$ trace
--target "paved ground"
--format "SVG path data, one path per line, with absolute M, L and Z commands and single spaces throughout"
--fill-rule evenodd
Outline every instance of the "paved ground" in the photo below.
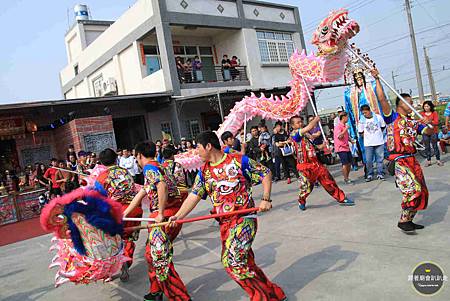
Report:
M 342 207 L 337 205 L 322 188 L 316 189 L 310 198 L 308 210 L 300 213 L 296 204 L 296 182 L 290 185 L 279 183 L 274 186 L 274 209 L 260 217 L 260 227 L 254 246 L 257 262 L 263 268 L 267 275 L 283 288 L 291 300 L 420 300 L 425 298 L 418 295 L 407 280 L 413 269 L 420 262 L 430 260 L 440 265 L 446 274 L 450 276 L 450 241 L 449 237 L 450 221 L 448 210 L 450 199 L 450 155 L 443 158 L 448 163 L 443 167 L 434 166 L 424 169 L 430 191 L 429 209 L 419 214 L 416 220 L 428 227 L 414 235 L 405 235 L 396 228 L 400 207 L 400 196 L 391 178 L 384 182 L 375 181 L 367 184 L 360 179 L 354 186 L 343 186 L 341 176 L 337 176 L 338 182 L 358 204 L 354 207 Z M 124 284 L 117 280 L 110 283 L 85 286 L 64 285 L 56 290 L 53 286 L 54 272 L 47 269 L 52 255 L 47 252 L 51 236 L 43 236 L 0 248 L 0 277 L 1 281 L 0 300 L 16 301 L 35 300 L 141 300 L 147 289 L 146 264 L 143 255 L 144 234 L 139 240 L 135 263 L 131 271 L 131 281 Z M 218 228 L 210 222 L 199 222 L 185 227 L 175 246 L 175 263 L 194 300 L 247 300 L 242 290 L 227 277 L 219 262 L 219 249 Z M 450 284 L 446 283 L 440 293 L 428 300 L 450 300 Z M 206 214 L 206 201 L 194 214 Z M 340 174 L 336 165 L 332 167 L 333 174 Z M 261 189 L 257 187 L 254 193 L 258 199 Z M 361 177 L 361 172 L 352 174 L 353 178 Z

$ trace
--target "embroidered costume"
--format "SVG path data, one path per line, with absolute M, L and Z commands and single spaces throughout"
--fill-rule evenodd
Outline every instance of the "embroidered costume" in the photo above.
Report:
M 221 213 L 255 207 L 251 192 L 251 185 L 260 183 L 269 172 L 267 168 L 244 156 L 234 153 L 232 154 L 224 154 L 223 159 L 214 164 L 206 163 L 199 172 L 192 189 L 193 193 L 204 199 L 209 195 L 213 208 L 212 213 Z M 244 289 L 252 301 L 269 300 L 267 301 L 285 300 L 285 295 L 282 289 L 268 279 L 260 268 L 256 265 L 253 252 L 251 247 L 257 231 L 257 221 L 255 215 L 224 217 L 219 220 L 222 245 L 222 263 L 230 277 Z
M 190 300 L 186 287 L 175 269 L 173 261 L 173 247 L 172 243 L 177 236 L 181 229 L 181 224 L 172 228 L 154 227 L 149 230 L 149 235 L 146 246 L 146 251 L 145 255 L 148 263 L 148 274 L 150 282 L 150 293 L 154 294 L 162 292 L 171 300 Z M 167 167 L 163 167 L 158 162 L 154 161 L 143 167 L 144 180 L 144 187 L 150 201 L 150 217 L 157 217 L 159 209 L 157 186 L 159 182 L 166 182 L 168 193 L 168 199 L 163 215 L 167 217 L 174 215 L 179 209 L 182 203 L 182 195 L 177 187 L 177 183 L 174 176 Z
M 349 125 L 350 123 L 349 133 L 352 139 L 357 140 L 362 153 L 363 158 L 363 162 L 366 162 L 365 155 L 365 151 L 363 137 L 359 135 L 357 131 L 358 127 L 359 120 L 364 117 L 360 109 L 362 105 L 369 105 L 371 111 L 375 114 L 381 114 L 380 104 L 378 98 L 376 91 L 376 81 L 371 82 L 373 83 L 368 83 L 361 87 L 361 89 L 354 85 L 350 88 L 347 88 L 344 93 L 345 110 L 349 115 Z M 363 73 L 358 73 L 359 77 Z
M 312 191 L 316 182 L 319 182 L 330 195 L 340 203 L 344 203 L 346 199 L 345 193 L 339 188 L 334 179 L 326 167 L 318 161 L 314 147 L 310 141 L 302 136 L 300 129 L 292 131 L 291 138 L 295 144 L 296 151 L 297 167 L 299 174 L 299 178 L 300 188 L 298 201 L 300 206 L 305 206 L 307 198 Z
M 107 168 L 107 169 L 100 173 L 95 182 L 95 189 L 111 199 L 122 204 L 122 212 L 124 212 L 131 202 L 137 193 L 131 176 L 127 171 L 127 170 L 116 165 Z M 139 236 L 139 231 L 129 232 L 125 231 L 122 236 L 124 244 L 124 255 L 131 259 L 127 262 L 129 268 L 132 265 L 135 248 L 135 243 Z M 127 217 L 142 217 L 143 212 L 141 207 L 136 207 Z M 128 221 L 123 223 L 124 228 L 136 226 L 140 226 L 140 222 L 132 222 Z
M 412 221 L 418 210 L 423 210 L 427 208 L 428 200 L 428 192 L 421 166 L 414 156 L 416 149 L 414 145 L 417 135 L 422 133 L 427 128 L 418 121 L 392 111 L 388 116 L 384 115 L 385 122 L 388 126 L 387 131 L 387 146 L 390 153 L 389 160 L 395 160 L 395 173 L 396 183 L 403 195 L 402 206 L 402 211 L 400 219 L 400 223 Z

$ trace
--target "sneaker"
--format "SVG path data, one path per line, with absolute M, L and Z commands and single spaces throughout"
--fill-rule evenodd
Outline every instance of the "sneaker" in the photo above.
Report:
M 365 179 L 366 182 L 368 182 L 372 181 L 373 177 L 370 175 L 366 177 L 368 178 Z
M 291 184 L 291 178 L 288 178 L 287 180 L 287 184 Z
M 301 211 L 305 211 L 306 209 L 306 203 L 299 203 L 299 205 L 298 206 Z
M 438 166 L 443 166 L 444 164 L 442 161 L 438 160 L 437 163 Z
M 425 167 L 428 167 L 432 165 L 431 161 L 427 161 L 425 165 Z
M 385 180 L 385 177 L 381 174 L 377 176 L 377 179 L 383 181 Z
M 425 226 L 418 224 L 416 224 L 412 222 L 413 225 L 415 229 L 424 229 L 425 227 Z
M 349 198 L 347 197 L 341 202 L 339 202 L 340 205 L 345 206 L 351 206 L 355 205 L 355 202 Z
M 413 221 L 410 221 L 406 222 L 400 222 L 399 221 L 398 226 L 402 231 L 407 232 L 414 232 L 416 228 L 412 222 Z
M 353 184 L 353 181 L 349 179 L 344 179 L 344 183 L 348 185 Z
M 121 272 L 120 277 L 119 277 L 122 282 L 128 282 L 129 278 L 129 267 L 127 262 L 126 262 L 122 265 Z
M 148 293 L 148 294 L 144 296 L 144 301 L 161 301 L 163 300 L 163 296 L 162 292 L 158 292 L 156 293 Z

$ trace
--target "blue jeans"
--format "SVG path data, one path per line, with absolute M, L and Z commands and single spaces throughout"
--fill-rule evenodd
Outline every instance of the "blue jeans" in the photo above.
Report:
M 377 164 L 377 174 L 382 176 L 383 170 L 384 149 L 384 145 L 380 145 L 378 146 L 365 146 L 366 165 L 367 171 L 367 175 L 369 176 L 373 176 L 373 170 L 374 154 L 376 160 L 375 160 Z
M 431 157 L 433 156 L 433 153 L 431 149 L 431 145 L 432 145 L 434 152 L 435 157 L 436 155 L 436 160 L 440 160 L 440 154 L 438 146 L 438 140 L 439 140 L 436 133 L 435 133 L 431 135 L 425 135 L 427 134 L 422 135 L 423 139 L 423 143 L 425 144 L 426 153 L 428 162 L 429 161 L 431 161 Z

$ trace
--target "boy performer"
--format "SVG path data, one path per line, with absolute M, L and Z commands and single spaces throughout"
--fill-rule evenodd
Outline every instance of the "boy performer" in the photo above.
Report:
M 99 157 L 101 164 L 108 168 L 101 173 L 100 173 L 95 182 L 95 189 L 106 196 L 122 204 L 122 210 L 125 211 L 135 196 L 137 192 L 134 186 L 133 180 L 127 170 L 116 165 L 117 161 L 117 154 L 111 149 L 107 148 L 100 153 Z M 122 237 L 124 242 L 124 255 L 132 259 L 122 266 L 122 270 L 120 278 L 123 282 L 128 281 L 129 277 L 128 271 L 133 262 L 133 257 L 135 249 L 135 242 L 139 236 L 139 231 L 134 231 L 132 232 L 124 232 Z M 142 217 L 143 212 L 142 207 L 138 206 L 127 215 L 130 217 Z M 128 227 L 139 226 L 141 222 L 124 222 L 124 227 Z
M 162 154 L 164 161 L 160 166 L 164 168 L 164 172 L 169 174 L 175 179 L 177 187 L 179 189 L 181 196 L 182 201 L 187 197 L 189 193 L 186 182 L 186 178 L 182 166 L 178 163 L 174 161 L 174 157 L 176 153 L 176 149 L 172 146 L 168 146 L 162 150 Z
M 388 101 L 384 98 L 380 99 L 383 112 L 383 118 L 388 126 L 387 135 L 387 148 L 390 153 L 389 158 L 391 164 L 395 164 L 395 173 L 396 183 L 403 196 L 402 205 L 402 210 L 398 226 L 402 230 L 406 232 L 412 232 L 418 229 L 423 229 L 424 226 L 413 223 L 413 219 L 418 210 L 425 210 L 427 207 L 429 195 L 422 169 L 419 163 L 414 156 L 416 149 L 414 143 L 418 134 L 432 134 L 434 129 L 424 126 L 421 122 L 426 124 L 430 122 L 426 118 L 420 122 L 409 117 L 412 111 L 401 99 L 397 97 L 396 102 L 396 112 L 393 111 Z M 400 95 L 412 105 L 412 97 L 408 94 L 404 93 Z M 372 69 L 372 75 L 378 79 L 378 70 Z
M 197 139 L 199 154 L 206 163 L 199 172 L 197 176 L 191 192 L 179 211 L 168 220 L 172 221 L 182 219 L 192 211 L 201 199 L 205 199 L 209 196 L 213 206 L 213 213 L 221 213 L 255 207 L 251 192 L 251 184 L 262 183 L 264 194 L 259 206 L 260 211 L 268 211 L 272 207 L 270 198 L 271 186 L 271 174 L 268 169 L 245 156 L 235 153 L 226 154 L 222 151 L 218 137 L 212 131 L 207 131 L 200 134 Z M 256 264 L 251 247 L 257 231 L 257 222 L 255 213 L 246 215 L 234 215 L 230 217 L 219 218 L 220 231 L 222 244 L 222 263 L 228 275 L 243 288 L 253 301 L 259 301 L 263 300 L 272 301 L 286 300 L 286 296 L 280 287 L 270 281 Z M 175 221 L 170 226 L 176 226 Z
M 144 296 L 144 301 L 162 300 L 163 293 L 170 300 L 185 301 L 190 299 L 186 287 L 175 269 L 173 261 L 173 247 L 172 243 L 177 236 L 181 229 L 181 224 L 174 227 L 154 227 L 149 229 L 149 236 L 146 246 L 146 257 L 148 264 L 148 274 L 150 282 L 150 292 Z M 154 142 L 148 143 L 141 143 L 135 146 L 136 159 L 139 165 L 143 168 L 144 182 L 144 186 L 135 197 L 130 205 L 124 213 L 126 217 L 142 200 L 147 194 L 150 201 L 150 217 L 155 219 L 156 223 L 163 222 L 165 217 L 174 215 L 179 209 L 182 203 L 182 199 L 173 175 L 166 171 L 156 160 L 157 151 Z
M 346 196 L 344 192 L 338 187 L 334 179 L 325 166 L 319 162 L 312 142 L 304 136 L 307 133 L 313 129 L 320 121 L 320 117 L 316 117 L 305 127 L 301 128 L 301 117 L 295 116 L 290 119 L 290 123 L 293 130 L 291 134 L 291 138 L 295 143 L 297 163 L 297 169 L 299 173 L 300 190 L 298 202 L 299 202 L 299 210 L 306 210 L 306 199 L 312 191 L 317 180 L 330 195 L 338 201 L 342 205 L 350 206 L 354 205 L 354 202 Z

